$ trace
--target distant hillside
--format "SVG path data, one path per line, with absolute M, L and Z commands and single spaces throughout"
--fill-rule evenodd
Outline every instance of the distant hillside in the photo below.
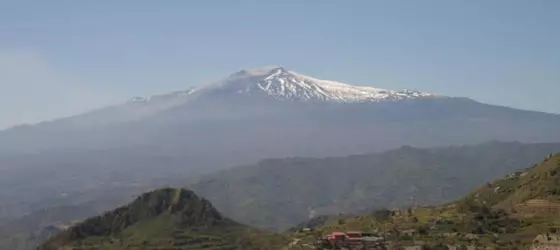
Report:
M 67 249 L 164 249 L 274 249 L 275 244 L 283 244 L 282 239 L 248 227 L 231 220 L 221 215 L 208 201 L 197 196 L 194 192 L 182 189 L 176 189 L 166 188 L 143 194 L 131 203 L 99 216 L 88 219 L 83 222 L 73 226 L 48 240 L 37 249 L 44 250 Z
M 222 211 L 233 219 L 255 226 L 282 230 L 293 226 L 314 216 L 325 214 L 349 213 L 377 208 L 394 208 L 425 204 L 437 204 L 454 200 L 468 193 L 481 184 L 509 173 L 523 169 L 540 160 L 551 152 L 560 151 L 560 144 L 530 144 L 493 142 L 474 146 L 451 147 L 424 149 L 405 147 L 381 153 L 343 157 L 317 158 L 296 158 L 265 160 L 255 165 L 239 167 L 209 175 L 188 186 L 210 200 Z
M 353 217 L 338 217 L 327 221 L 315 227 L 317 231 L 310 235 L 293 235 L 302 238 L 301 242 L 312 241 L 314 236 L 336 231 L 360 230 L 377 233 L 392 242 L 393 246 L 400 245 L 413 245 L 417 242 L 422 242 L 427 245 L 441 245 L 491 247 L 495 249 L 548 249 L 545 244 L 558 244 L 558 237 L 554 235 L 560 233 L 560 174 L 560 154 L 546 158 L 543 162 L 524 170 L 509 174 L 501 179 L 485 184 L 469 195 L 452 203 L 441 206 L 427 207 L 417 207 L 399 210 L 380 210 Z
M 98 214 L 111 208 L 107 207 L 102 203 L 93 203 L 89 202 L 82 205 L 53 207 L 46 209 L 42 209 L 17 219 L 0 224 L 0 250 L 34 249 L 38 244 L 57 233 L 72 223 L 77 219 L 81 220 L 90 216 Z

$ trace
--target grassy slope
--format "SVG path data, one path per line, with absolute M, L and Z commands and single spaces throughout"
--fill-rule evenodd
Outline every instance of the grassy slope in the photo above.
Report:
M 317 232 L 305 235 L 292 233 L 292 237 L 302 238 L 309 243 L 316 236 L 335 231 L 360 230 L 378 232 L 394 242 L 406 243 L 410 244 L 414 241 L 423 241 L 432 245 L 440 243 L 459 245 L 469 245 L 488 246 L 505 249 L 527 249 L 536 235 L 560 230 L 560 209 L 555 209 L 554 204 L 560 200 L 558 189 L 560 182 L 560 153 L 526 170 L 511 174 L 502 179 L 486 184 L 467 196 L 455 202 L 446 205 L 434 207 L 422 207 L 399 211 L 378 211 L 350 218 L 339 218 L 330 220 L 318 227 Z M 530 200 L 542 200 L 552 202 L 552 208 L 535 211 Z M 413 237 L 405 235 L 408 229 L 415 232 Z M 537 202 L 537 210 L 539 205 L 543 202 Z

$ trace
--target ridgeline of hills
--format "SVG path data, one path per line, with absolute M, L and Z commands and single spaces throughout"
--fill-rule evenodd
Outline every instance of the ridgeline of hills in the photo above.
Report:
M 318 224 L 302 224 L 302 226 L 313 226 L 316 230 L 310 234 L 293 233 L 293 237 L 299 237 L 301 243 L 311 243 L 319 235 L 336 231 L 359 230 L 374 232 L 392 242 L 392 247 L 422 245 L 444 249 L 448 246 L 464 247 L 469 246 L 496 249 L 558 249 L 549 246 L 560 247 L 560 242 L 555 234 L 560 233 L 560 154 L 546 158 L 542 163 L 507 175 L 503 178 L 482 185 L 472 193 L 454 202 L 439 206 L 425 206 L 396 210 L 379 210 L 352 217 L 336 216 L 323 221 Z M 296 245 L 293 249 L 299 249 Z
M 238 223 L 223 216 L 207 201 L 184 189 L 162 189 L 144 194 L 131 203 L 110 212 L 86 220 L 62 232 L 48 240 L 37 249 L 43 250 L 74 249 L 303 249 L 312 245 L 323 235 L 336 231 L 365 231 L 381 237 L 391 249 L 403 246 L 417 246 L 426 249 L 447 249 L 451 246 L 463 249 L 467 247 L 502 249 L 543 249 L 549 244 L 557 244 L 555 234 L 560 231 L 560 154 L 551 155 L 541 163 L 507 175 L 503 178 L 482 185 L 469 195 L 450 203 L 439 206 L 419 206 L 392 210 L 382 209 L 356 216 L 339 216 L 321 217 L 301 226 L 306 227 L 312 226 L 313 230 L 304 232 L 296 230 L 286 232 L 283 236 L 269 234 Z
M 451 201 L 467 194 L 479 185 L 509 173 L 524 169 L 551 152 L 560 152 L 560 144 L 529 144 L 492 142 L 474 146 L 445 147 L 425 149 L 405 147 L 380 153 L 342 157 L 316 158 L 293 158 L 264 160 L 255 165 L 234 168 L 208 175 L 189 185 L 194 191 L 210 200 L 221 211 L 234 219 L 253 226 L 277 230 L 284 230 L 313 216 L 343 213 L 347 214 L 384 207 L 395 208 L 426 204 L 438 204 Z
M 69 228 L 54 236 L 38 247 L 39 250 L 78 249 L 174 249 L 179 250 L 200 249 L 278 249 L 279 245 L 285 244 L 284 239 L 278 236 L 271 235 L 238 223 L 223 216 L 206 200 L 187 190 L 166 188 L 145 193 L 129 204 L 95 217 L 90 218 Z
M 457 199 L 467 194 L 478 186 L 506 174 L 522 170 L 540 160 L 551 152 L 560 152 L 560 143 L 533 144 L 492 142 L 474 146 L 448 147 L 423 149 L 410 147 L 405 147 L 381 153 L 327 158 L 297 158 L 265 160 L 255 165 L 238 167 L 194 179 L 187 187 L 212 202 L 225 216 L 254 227 L 282 231 L 312 217 L 325 218 L 320 215 L 356 214 L 376 208 L 400 208 L 423 204 L 439 204 Z M 53 232 L 53 227 L 59 228 L 84 219 L 125 203 L 131 198 L 130 194 L 138 195 L 144 192 L 139 189 L 109 188 L 104 191 L 115 199 L 107 200 L 97 198 L 72 205 L 54 205 L 0 225 L 0 250 L 27 250 L 38 244 Z M 316 219 L 314 225 L 322 221 Z

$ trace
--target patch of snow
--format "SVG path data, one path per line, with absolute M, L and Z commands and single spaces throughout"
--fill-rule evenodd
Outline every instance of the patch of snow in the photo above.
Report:
M 224 81 L 211 87 L 232 88 L 244 88 L 244 93 L 263 92 L 272 97 L 279 99 L 285 99 L 305 101 L 323 101 L 346 102 L 374 102 L 386 100 L 399 100 L 430 97 L 435 97 L 436 95 L 428 93 L 410 90 L 397 91 L 366 86 L 357 86 L 334 81 L 323 80 L 303 75 L 292 71 L 288 71 L 280 67 L 268 67 L 264 68 L 249 70 L 243 70 L 234 74 Z

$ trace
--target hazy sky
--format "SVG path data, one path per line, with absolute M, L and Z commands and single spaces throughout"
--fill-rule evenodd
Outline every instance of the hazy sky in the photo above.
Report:
M 0 1 L 0 128 L 24 122 L 34 122 L 72 114 L 108 104 L 121 102 L 133 96 L 163 93 L 218 80 L 237 70 L 272 65 L 281 65 L 288 69 L 320 78 L 393 89 L 408 88 L 454 96 L 465 96 L 481 101 L 520 108 L 560 113 L 560 0 L 502 0 L 344 1 L 325 0 L 243 1 L 200 0 L 184 1 L 108 1 L 38 1 Z

